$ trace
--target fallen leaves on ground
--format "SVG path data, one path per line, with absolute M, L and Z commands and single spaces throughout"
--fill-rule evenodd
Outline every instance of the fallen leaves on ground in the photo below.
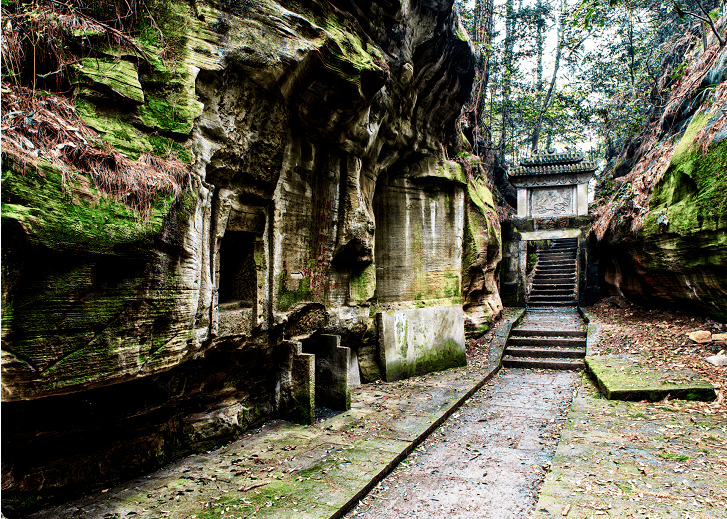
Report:
M 699 330 L 721 333 L 727 332 L 727 325 L 705 317 L 694 316 L 678 310 L 669 310 L 647 309 L 637 305 L 625 304 L 623 308 L 607 302 L 600 302 L 588 308 L 600 325 L 600 330 L 596 348 L 600 354 L 625 354 L 638 355 L 642 364 L 664 369 L 675 368 L 685 368 L 696 372 L 714 386 L 718 396 L 714 402 L 700 402 L 666 401 L 659 404 L 681 410 L 693 409 L 708 414 L 727 413 L 726 391 L 727 387 L 727 367 L 710 365 L 705 359 L 718 352 L 721 347 L 718 343 L 698 344 L 688 338 L 689 333 Z

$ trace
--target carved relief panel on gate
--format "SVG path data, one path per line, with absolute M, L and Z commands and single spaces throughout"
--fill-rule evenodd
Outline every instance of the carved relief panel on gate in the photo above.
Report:
M 564 186 L 562 187 L 557 187 L 534 189 L 530 190 L 530 215 L 535 218 L 556 217 L 576 214 L 574 186 Z

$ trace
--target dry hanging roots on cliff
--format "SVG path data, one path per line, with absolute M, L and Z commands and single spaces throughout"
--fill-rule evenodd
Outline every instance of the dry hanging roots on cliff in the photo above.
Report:
M 164 159 L 147 153 L 135 161 L 130 160 L 102 140 L 94 130 L 84 124 L 67 98 L 55 95 L 43 95 L 28 88 L 2 83 L 2 158 L 4 163 L 11 157 L 15 167 L 34 166 L 44 161 L 58 168 L 62 173 L 64 180 L 73 179 L 76 174 L 89 174 L 98 190 L 124 203 L 142 216 L 148 216 L 152 204 L 156 197 L 172 194 L 178 197 L 189 180 L 189 172 L 186 166 L 170 151 Z

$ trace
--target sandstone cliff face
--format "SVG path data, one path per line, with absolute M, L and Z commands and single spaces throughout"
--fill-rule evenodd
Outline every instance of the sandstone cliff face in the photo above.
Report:
M 310 409 L 297 409 L 313 368 L 304 352 L 315 352 L 321 334 L 340 336 L 341 345 L 350 347 L 351 382 L 382 376 L 375 313 L 400 308 L 466 307 L 472 326 L 478 326 L 501 311 L 494 275 L 500 257 L 498 225 L 488 188 L 466 179 L 460 166 L 445 159 L 455 121 L 472 85 L 473 55 L 448 1 L 370 2 L 326 1 L 230 2 L 173 3 L 169 25 L 178 29 L 174 62 L 139 60 L 108 49 L 100 58 L 81 61 L 75 77 L 78 113 L 107 140 L 133 159 L 144 152 L 170 148 L 192 161 L 188 187 L 181 197 L 158 198 L 147 220 L 136 218 L 122 203 L 103 197 L 83 174 L 66 180 L 52 167 L 23 168 L 11 160 L 3 162 L 3 498 L 8 505 L 96 488 L 129 473 L 152 468 L 194 449 L 202 449 L 273 417 L 310 420 Z M 437 369 L 436 359 L 426 359 L 427 368 Z
M 652 306 L 685 307 L 694 312 L 707 313 L 721 320 L 727 319 L 727 163 L 727 52 L 712 40 L 705 53 L 696 46 L 687 56 L 683 76 L 673 82 L 671 96 L 665 110 L 651 121 L 648 131 L 641 136 L 640 146 L 626 146 L 619 163 L 632 162 L 630 172 L 622 179 L 613 198 L 603 209 L 594 227 L 601 241 L 601 265 L 605 278 L 605 288 L 612 293 L 622 295 L 633 301 Z

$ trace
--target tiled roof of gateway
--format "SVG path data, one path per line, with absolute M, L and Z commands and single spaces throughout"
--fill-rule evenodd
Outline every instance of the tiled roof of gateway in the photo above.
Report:
M 583 162 L 583 156 L 579 153 L 551 153 L 547 154 L 540 154 L 523 161 L 520 166 L 509 171 L 509 176 L 549 175 L 554 174 L 583 173 L 592 172 L 596 170 L 596 165 L 590 162 Z

